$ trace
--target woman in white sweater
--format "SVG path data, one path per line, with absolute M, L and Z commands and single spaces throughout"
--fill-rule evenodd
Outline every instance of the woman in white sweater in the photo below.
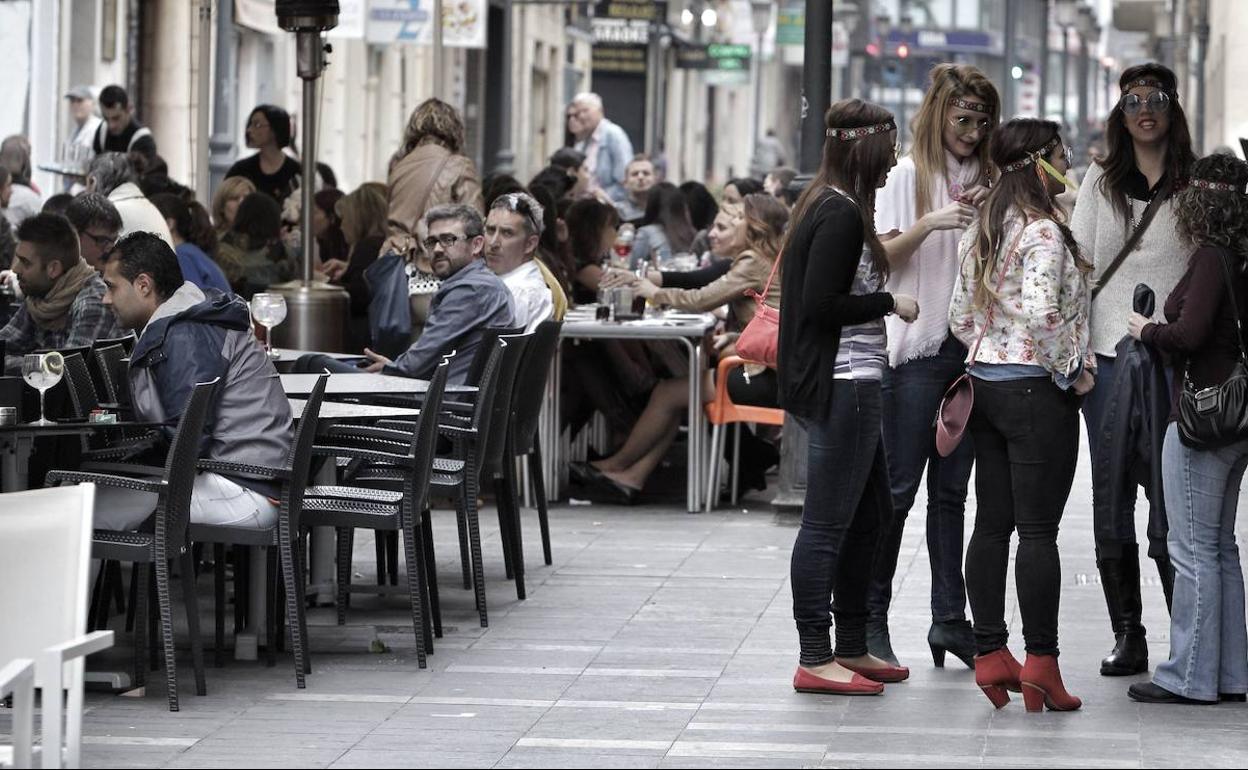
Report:
M 1099 479 L 1106 478 L 1099 437 L 1114 390 L 1116 345 L 1128 333 L 1122 319 L 1132 310 L 1136 284 L 1147 284 L 1159 299 L 1168 296 L 1183 275 L 1192 247 L 1179 235 L 1172 196 L 1181 187 L 1194 160 L 1186 117 L 1179 103 L 1174 72 L 1156 63 L 1129 67 L 1120 77 L 1121 98 L 1107 119 L 1108 156 L 1090 167 L 1081 187 L 1070 226 L 1082 252 L 1094 262 L 1096 283 L 1091 316 L 1091 346 L 1097 357 L 1097 383 L 1082 405 L 1091 447 L 1097 561 L 1116 642 L 1112 653 L 1102 661 L 1102 675 L 1130 675 L 1147 670 L 1147 647 L 1141 619 L 1142 602 L 1138 548 L 1131 509 L 1115 514 L 1111 508 L 1111 492 Z M 1155 558 L 1168 596 L 1173 581 L 1164 535 L 1150 530 L 1149 554 Z M 1154 198 L 1161 198 L 1158 210 L 1134 249 L 1113 268 L 1114 261 Z M 1148 490 L 1150 499 L 1160 502 L 1160 491 Z M 1133 498 L 1120 504 L 1134 510 Z

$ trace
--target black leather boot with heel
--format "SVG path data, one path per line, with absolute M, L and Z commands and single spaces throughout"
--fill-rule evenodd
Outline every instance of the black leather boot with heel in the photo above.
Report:
M 1142 600 L 1138 548 L 1134 545 L 1124 545 L 1120 558 L 1106 558 L 1098 560 L 1098 566 L 1116 642 L 1112 652 L 1101 663 L 1100 673 L 1104 676 L 1128 676 L 1148 671 L 1148 653 L 1145 629 L 1142 624 Z

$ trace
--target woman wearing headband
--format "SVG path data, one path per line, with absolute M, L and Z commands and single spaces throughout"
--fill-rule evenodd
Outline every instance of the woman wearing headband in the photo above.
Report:
M 1244 356 L 1238 317 L 1248 309 L 1248 279 L 1244 278 L 1248 251 L 1248 165 L 1232 156 L 1215 154 L 1196 162 L 1187 187 L 1174 198 L 1179 231 L 1196 245 L 1186 271 L 1164 305 L 1165 323 L 1154 323 L 1135 313 L 1128 320 L 1131 335 L 1170 355 L 1176 366 L 1171 413 L 1163 450 L 1164 493 L 1169 524 L 1168 545 L 1175 572 L 1169 660 L 1158 665 L 1151 682 L 1130 685 L 1129 694 L 1134 700 L 1159 703 L 1214 703 L 1220 700 L 1244 701 L 1248 686 L 1248 632 L 1245 627 L 1245 591 L 1235 533 L 1240 484 L 1248 461 L 1248 440 L 1216 448 L 1195 449 L 1184 444 L 1176 424 L 1184 379 L 1196 390 L 1222 385 Z
M 855 695 L 880 694 L 884 682 L 903 681 L 910 672 L 868 654 L 866 631 L 868 585 L 880 529 L 891 517 L 888 471 L 881 435 L 881 379 L 887 364 L 885 316 L 894 312 L 909 323 L 920 315 L 915 298 L 883 291 L 888 274 L 887 255 L 875 232 L 873 213 L 876 194 L 896 160 L 896 126 L 888 110 L 853 98 L 833 104 L 825 114 L 826 136 L 819 172 L 794 207 L 784 247 L 778 377 L 782 406 L 805 427 L 809 439 L 807 485 L 801 525 L 793 550 L 790 577 L 801 652 L 793 683 L 798 691 Z M 830 637 L 829 603 L 836 621 L 835 652 Z
M 927 468 L 927 544 L 932 576 L 931 603 L 932 623 L 927 636 L 936 666 L 941 666 L 948 650 L 973 667 L 974 641 L 967 615 L 962 560 L 965 501 L 972 467 L 972 453 L 969 440 L 948 458 L 941 458 L 935 450 L 932 418 L 946 389 L 963 371 L 967 350 L 949 331 L 946 317 L 958 270 L 958 241 L 988 193 L 988 139 L 999 120 L 999 98 L 994 85 L 977 69 L 969 65 L 941 64 L 931 70 L 931 85 L 914 121 L 915 142 L 910 154 L 899 161 L 877 199 L 875 223 L 892 265 L 887 290 L 916 295 L 925 314 L 912 325 L 893 317 L 886 319 L 890 361 L 883 383 L 885 438 L 894 510 L 892 521 L 884 524 L 873 573 L 869 604 L 868 641 L 872 654 L 897 665 L 890 643 L 887 618 L 906 518 Z
M 1117 369 L 1115 348 L 1125 335 L 1122 318 L 1133 307 L 1135 286 L 1145 283 L 1160 298 L 1171 293 L 1184 271 L 1184 257 L 1193 250 L 1178 232 L 1172 192 L 1181 186 L 1194 159 L 1186 117 L 1179 103 L 1174 72 L 1156 63 L 1128 68 L 1120 78 L 1121 98 L 1108 117 L 1106 132 L 1108 156 L 1088 169 L 1072 217 L 1071 226 L 1081 250 L 1095 265 L 1096 292 L 1092 308 L 1092 348 L 1098 358 L 1098 382 L 1083 404 L 1091 454 L 1094 528 L 1097 561 L 1115 639 L 1113 651 L 1100 663 L 1102 676 L 1132 675 L 1148 669 L 1148 653 L 1143 624 L 1140 569 L 1134 514 L 1135 487 L 1115 493 L 1111 470 L 1116 446 L 1123 443 L 1123 431 L 1114 432 L 1106 415 L 1114 410 L 1134 408 L 1113 398 Z M 1149 555 L 1156 560 L 1166 597 L 1173 579 L 1165 542 L 1165 518 L 1158 490 L 1147 490 L 1152 503 L 1148 530 Z M 1124 248 L 1135 231 L 1141 231 L 1131 251 Z
M 1001 172 L 979 219 L 961 240 L 960 275 L 948 316 L 952 331 L 971 351 L 970 372 L 974 385 L 974 403 L 967 426 L 974 442 L 977 512 L 966 559 L 966 584 L 974 621 L 976 682 L 998 709 L 1009 701 L 1008 691 L 1023 692 L 1027 711 L 1079 709 L 1081 702 L 1065 690 L 1058 667 L 1058 615 L 1061 581 L 1057 534 L 1079 456 L 1078 397 L 1092 389 L 1095 361 L 1088 348 L 1091 263 L 1081 256 L 1054 198 L 1065 189 L 1070 160 L 1055 122 L 1016 118 L 996 130 L 990 155 Z M 1018 600 L 1027 657 L 1022 667 L 1008 650 L 1005 599 L 1011 535 L 1018 533 L 1016 564 Z

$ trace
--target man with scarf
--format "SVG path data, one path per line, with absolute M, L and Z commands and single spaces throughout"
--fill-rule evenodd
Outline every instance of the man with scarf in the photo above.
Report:
M 118 336 L 115 318 L 103 305 L 105 285 L 95 270 L 82 259 L 78 235 L 69 221 L 59 214 L 39 214 L 24 220 L 17 229 L 17 244 L 12 269 L 25 298 L 23 304 L 0 333 L 0 338 L 5 344 L 4 372 L 8 375 L 20 375 L 23 355 L 38 350 L 89 346 L 97 339 Z

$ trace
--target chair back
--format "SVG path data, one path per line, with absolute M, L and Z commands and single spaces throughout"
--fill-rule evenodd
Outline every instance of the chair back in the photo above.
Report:
M 195 385 L 182 416 L 168 453 L 163 476 L 167 489 L 155 517 L 157 548 L 165 548 L 165 558 L 173 558 L 186 546 L 190 502 L 202 444 L 205 439 L 204 429 L 220 377 L 208 382 Z
M 500 337 L 500 341 L 506 343 L 499 365 L 499 374 L 492 402 L 490 428 L 483 438 L 483 469 L 493 471 L 499 468 L 507 443 L 508 436 L 514 422 L 514 400 L 518 372 L 528 346 L 534 335 L 530 333 Z
M 93 349 L 97 367 L 100 372 L 105 394 L 108 400 L 121 406 L 128 406 L 130 402 L 129 393 L 127 352 L 122 345 L 111 345 Z
M 528 453 L 532 449 L 534 438 L 538 429 L 552 362 L 559 344 L 562 321 L 543 321 L 533 332 L 517 374 L 514 389 L 514 402 L 515 412 L 511 431 L 509 452 L 512 456 Z
M 92 411 L 99 408 L 99 400 L 97 391 L 91 377 L 87 362 L 82 353 L 73 353 L 64 357 L 65 376 L 76 416 L 80 418 L 87 418 Z
M 425 509 L 436 452 L 436 446 L 439 433 L 439 416 L 451 361 L 446 357 L 436 368 L 427 390 L 413 431 L 412 452 L 413 471 L 407 478 L 408 487 L 405 491 L 405 499 L 411 502 L 413 512 L 418 514 Z
M 97 339 L 92 344 L 92 350 L 98 350 L 108 347 L 121 346 L 124 352 L 124 356 L 128 356 L 132 351 L 137 341 L 137 337 L 133 332 L 123 336 L 114 338 Z
M 477 449 L 470 459 L 471 466 L 465 469 L 467 473 L 479 474 L 485 459 L 485 446 L 493 418 L 495 397 L 500 377 L 501 362 L 509 343 L 503 339 L 495 339 L 480 378 L 471 424 L 477 435 Z
M 306 400 L 303 412 L 296 426 L 290 448 L 287 455 L 285 469 L 289 474 L 285 496 L 292 514 L 301 510 L 302 499 L 307 486 L 316 434 L 318 429 L 319 415 L 329 375 L 323 372 L 318 378 Z
M 4 629 L 0 636 L 0 668 L 16 658 L 42 659 L 47 648 L 74 640 L 86 633 L 95 484 L 83 484 L 0 495 L 0 615 Z
M 472 362 L 467 379 L 464 384 L 474 386 L 479 386 L 483 374 L 487 363 L 496 347 L 495 343 L 501 337 L 508 337 L 525 333 L 525 326 L 515 328 L 486 328 L 481 331 L 481 339 Z

